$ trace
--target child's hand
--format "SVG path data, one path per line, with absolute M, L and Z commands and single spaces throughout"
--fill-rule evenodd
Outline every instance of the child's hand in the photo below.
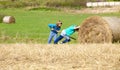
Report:
M 54 30 L 52 27 L 51 30 Z
M 59 33 L 61 31 L 56 31 Z

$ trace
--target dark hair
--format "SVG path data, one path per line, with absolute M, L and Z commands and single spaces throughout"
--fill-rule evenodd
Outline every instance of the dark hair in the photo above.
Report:
M 79 31 L 80 27 L 81 26 L 76 26 L 75 31 Z
M 79 28 L 78 28 L 76 29 L 75 30 L 75 31 L 79 31 Z

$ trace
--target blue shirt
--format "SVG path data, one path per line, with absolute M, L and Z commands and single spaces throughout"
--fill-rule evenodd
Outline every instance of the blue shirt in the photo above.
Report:
M 75 32 L 75 29 L 76 25 L 73 25 L 65 29 L 66 35 L 70 36 L 71 35 Z
M 51 30 L 53 32 L 57 34 L 58 32 L 56 31 L 60 31 L 58 30 L 62 29 L 55 24 L 48 24 L 49 28 L 52 29 L 53 28 L 53 30 Z

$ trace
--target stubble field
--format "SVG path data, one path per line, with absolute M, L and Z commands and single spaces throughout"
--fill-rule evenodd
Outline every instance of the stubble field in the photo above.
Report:
M 0 70 L 120 70 L 120 45 L 118 44 L 82 44 L 74 44 L 58 45 L 54 45 L 36 44 L 31 44 L 18 43 L 14 44 L 0 44 Z

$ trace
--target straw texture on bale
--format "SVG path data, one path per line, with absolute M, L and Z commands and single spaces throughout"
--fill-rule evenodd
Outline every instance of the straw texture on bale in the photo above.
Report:
M 97 16 L 93 16 L 88 18 L 81 24 L 81 28 L 79 29 L 78 38 L 80 43 L 111 43 L 117 41 L 119 41 L 120 39 L 120 19 L 116 17 L 103 17 Z
M 15 23 L 15 18 L 12 16 L 4 16 L 3 19 L 3 23 Z

